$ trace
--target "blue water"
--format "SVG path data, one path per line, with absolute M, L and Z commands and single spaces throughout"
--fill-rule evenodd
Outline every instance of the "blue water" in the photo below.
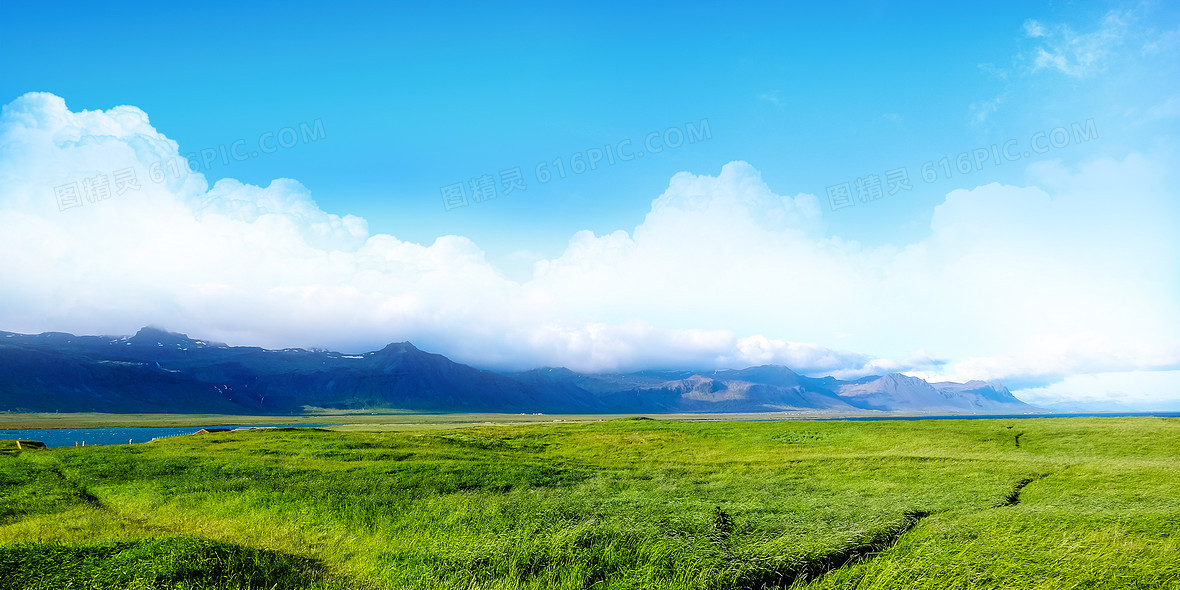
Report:
M 0 439 L 14 439 L 40 441 L 51 447 L 98 444 L 102 445 L 140 443 L 148 442 L 155 438 L 192 434 L 204 428 L 231 428 L 252 427 L 265 428 L 290 426 L 295 427 L 305 427 L 326 426 L 321 424 L 292 424 L 290 425 L 217 425 L 186 427 L 95 428 L 16 429 L 0 429 Z

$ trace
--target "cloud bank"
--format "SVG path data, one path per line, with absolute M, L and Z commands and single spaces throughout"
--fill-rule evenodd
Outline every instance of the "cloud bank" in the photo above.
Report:
M 480 367 L 565 366 L 586 372 L 661 367 L 736 367 L 772 363 L 844 377 L 899 370 L 934 378 L 1003 380 L 1033 388 L 1084 374 L 1134 374 L 1180 368 L 1180 249 L 1176 192 L 1167 161 L 1134 154 L 1068 168 L 1054 161 L 1030 165 L 1027 186 L 989 185 L 953 191 L 934 211 L 928 236 L 914 243 L 872 248 L 827 232 L 818 199 L 810 194 L 778 195 L 744 161 L 727 163 L 716 176 L 678 173 L 636 227 L 603 235 L 578 231 L 558 258 L 537 262 L 528 281 L 509 280 L 467 237 L 443 235 L 427 246 L 370 231 L 364 219 L 322 211 L 302 184 L 281 178 L 262 188 L 227 179 L 210 186 L 202 175 L 159 163 L 180 160 L 177 144 L 153 128 L 144 112 L 132 106 L 74 113 L 55 95 L 31 92 L 3 107 L 0 129 L 0 330 L 124 334 L 148 323 L 240 345 L 327 347 L 353 353 L 403 339 Z M 106 177 L 111 189 L 104 198 L 94 192 Z

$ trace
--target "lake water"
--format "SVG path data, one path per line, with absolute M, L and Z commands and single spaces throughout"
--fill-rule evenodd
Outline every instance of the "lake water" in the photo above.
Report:
M 186 427 L 93 428 L 16 429 L 0 429 L 0 439 L 14 439 L 40 441 L 51 447 L 74 446 L 75 444 L 102 445 L 137 443 L 148 442 L 155 438 L 192 434 L 204 428 L 244 428 L 307 427 L 326 426 L 321 424 L 259 425 L 242 425 L 217 425 Z

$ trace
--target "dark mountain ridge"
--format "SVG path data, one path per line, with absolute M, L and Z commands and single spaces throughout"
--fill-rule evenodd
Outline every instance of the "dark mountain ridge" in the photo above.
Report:
M 999 384 L 976 381 L 965 383 L 932 383 L 899 374 L 866 377 L 851 381 L 801 376 L 787 367 L 770 365 L 742 369 L 653 371 L 618 374 L 582 374 L 560 367 L 508 373 L 480 370 L 422 350 L 407 342 L 393 343 L 380 350 L 354 356 L 323 350 L 234 347 L 148 327 L 129 337 L 81 336 L 55 332 L 33 335 L 0 332 L 0 411 L 50 412 L 298 414 L 310 407 L 341 409 L 400 409 L 431 412 L 622 413 L 820 411 L 843 412 L 880 411 L 1002 413 L 1035 411 Z

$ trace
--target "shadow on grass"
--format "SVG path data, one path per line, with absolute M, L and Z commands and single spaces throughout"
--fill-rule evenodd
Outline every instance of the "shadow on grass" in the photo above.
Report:
M 837 569 L 872 556 L 894 545 L 902 535 L 909 531 L 931 513 L 923 511 L 912 511 L 905 513 L 902 519 L 875 536 L 859 544 L 853 545 L 825 554 L 801 561 L 777 567 L 749 567 L 737 580 L 733 587 L 743 590 L 760 590 L 776 588 L 787 588 L 798 582 L 803 582 L 817 578 Z
M 285 553 L 250 548 L 202 539 L 180 537 L 118 542 L 87 546 L 74 546 L 44 543 L 29 543 L 0 547 L 0 590 L 55 590 L 65 588 L 85 588 L 89 590 L 117 590 L 140 589 L 167 590 L 240 590 L 298 588 L 344 590 L 347 586 L 331 579 L 318 561 Z

